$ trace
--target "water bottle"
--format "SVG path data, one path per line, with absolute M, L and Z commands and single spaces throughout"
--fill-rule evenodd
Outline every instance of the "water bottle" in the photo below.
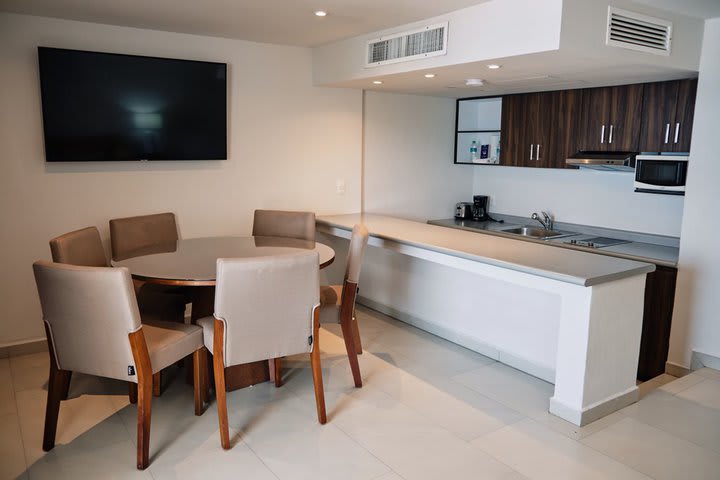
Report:
M 477 142 L 473 140 L 470 149 L 470 159 L 473 163 L 474 162 L 478 159 L 478 153 Z

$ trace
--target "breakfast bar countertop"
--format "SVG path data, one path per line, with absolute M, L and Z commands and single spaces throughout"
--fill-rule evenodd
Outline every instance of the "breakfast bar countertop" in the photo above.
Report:
M 563 248 L 541 242 L 531 242 L 497 235 L 479 235 L 475 232 L 382 215 L 360 213 L 317 217 L 318 231 L 331 233 L 332 229 L 351 231 L 354 224 L 363 223 L 368 228 L 371 238 L 391 241 L 504 268 L 581 286 L 591 286 L 654 271 L 654 264 Z

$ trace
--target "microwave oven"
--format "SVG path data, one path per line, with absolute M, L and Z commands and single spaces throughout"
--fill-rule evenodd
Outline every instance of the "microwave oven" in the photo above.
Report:
M 688 156 L 684 154 L 683 155 L 671 154 L 641 154 L 636 156 L 635 175 L 635 192 L 679 195 L 684 195 L 688 163 Z

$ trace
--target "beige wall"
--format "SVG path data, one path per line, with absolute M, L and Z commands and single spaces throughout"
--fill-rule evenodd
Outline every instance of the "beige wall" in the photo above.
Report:
M 452 159 L 454 147 L 455 99 L 412 95 L 366 92 L 364 106 L 364 165 L 363 172 L 364 194 L 364 210 L 369 213 L 376 213 L 424 221 L 435 218 L 450 218 L 453 214 L 456 202 L 472 200 L 473 166 L 454 165 Z
M 4 273 L 0 278 L 0 346 L 45 337 L 30 264 L 38 258 L 49 258 L 48 240 L 53 236 L 88 225 L 96 225 L 108 241 L 107 222 L 109 218 L 170 210 L 177 214 L 182 237 L 227 234 L 249 234 L 254 208 L 308 209 L 321 214 L 355 212 L 360 210 L 362 95 L 360 91 L 311 87 L 311 54 L 309 49 L 16 15 L 0 14 L 0 245 Z M 44 160 L 36 49 L 38 45 L 112 52 L 227 62 L 229 66 L 229 157 L 227 161 L 87 164 L 45 164 Z M 346 181 L 346 194 L 336 195 L 336 179 Z

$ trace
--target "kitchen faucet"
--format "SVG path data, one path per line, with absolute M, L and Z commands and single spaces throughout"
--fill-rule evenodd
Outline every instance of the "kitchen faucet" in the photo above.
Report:
M 550 215 L 544 211 L 542 211 L 543 219 L 541 219 L 538 213 L 534 212 L 531 217 L 531 219 L 536 220 L 542 225 L 545 230 L 553 230 L 553 225 L 554 221 Z

